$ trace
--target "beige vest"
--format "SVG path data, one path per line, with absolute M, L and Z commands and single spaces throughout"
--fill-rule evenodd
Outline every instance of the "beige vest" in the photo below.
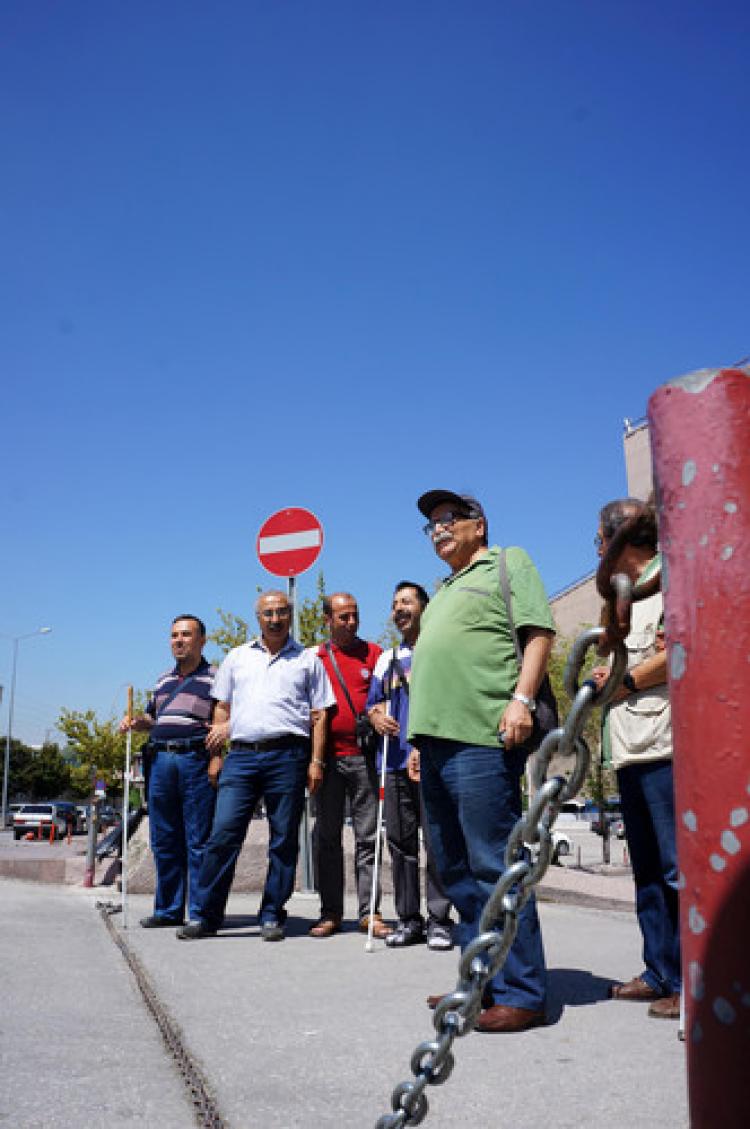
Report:
M 615 769 L 631 764 L 669 759 L 672 755 L 672 731 L 668 687 L 664 684 L 631 695 L 625 700 L 612 706 L 609 711 L 609 730 L 612 764 Z M 628 652 L 628 670 L 657 652 L 656 640 L 663 609 L 663 598 L 661 592 L 632 604 L 631 631 L 624 643 Z

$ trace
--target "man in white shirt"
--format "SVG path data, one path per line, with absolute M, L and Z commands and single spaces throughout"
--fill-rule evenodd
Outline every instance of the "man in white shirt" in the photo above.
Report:
M 255 605 L 261 636 L 229 652 L 218 671 L 211 694 L 216 700 L 213 723 L 206 742 L 211 758 L 208 775 L 218 782 L 216 813 L 200 871 L 197 910 L 192 921 L 177 931 L 179 939 L 191 940 L 213 935 L 222 923 L 236 865 L 255 806 L 263 798 L 269 823 L 268 871 L 258 915 L 262 939 L 275 942 L 284 938 L 285 905 L 293 891 L 305 787 L 315 793 L 323 777 L 328 708 L 336 701 L 321 660 L 290 637 L 291 608 L 284 592 L 271 590 L 262 594 Z M 228 739 L 231 747 L 223 763 L 221 753 Z

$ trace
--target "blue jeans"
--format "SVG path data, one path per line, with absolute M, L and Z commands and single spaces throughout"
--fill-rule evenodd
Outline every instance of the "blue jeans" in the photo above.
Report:
M 632 865 L 636 892 L 636 911 L 643 940 L 643 955 L 645 967 L 642 977 L 650 986 L 665 995 L 679 993 L 681 986 L 679 923 L 678 910 L 678 873 L 672 763 L 671 760 L 624 766 L 617 771 L 626 837 Z
M 509 834 L 521 815 L 520 781 L 526 758 L 525 751 L 466 745 L 453 741 L 418 736 L 416 743 L 420 751 L 421 775 L 424 803 L 435 859 L 445 893 L 461 915 L 456 935 L 463 950 L 477 935 L 481 913 L 504 867 L 504 854 Z M 544 1008 L 546 985 L 545 963 L 540 927 L 533 895 L 520 912 L 517 935 L 504 965 L 487 986 L 493 1003 L 535 1010 Z
M 259 912 L 260 923 L 286 920 L 285 904 L 293 893 L 299 844 L 299 825 L 303 809 L 309 757 L 309 743 L 301 739 L 298 746 L 257 751 L 232 748 L 226 758 L 220 777 L 213 829 L 204 854 L 199 883 L 198 903 L 194 917 L 211 928 L 218 928 L 222 923 L 236 865 L 255 808 L 260 798 L 264 799 L 269 826 L 268 869 Z
M 207 776 L 208 755 L 202 751 L 169 752 L 159 748 L 151 757 L 148 792 L 150 841 L 156 869 L 155 915 L 182 921 L 186 903 L 191 917 L 195 909 L 198 879 L 203 853 L 211 830 L 216 794 Z

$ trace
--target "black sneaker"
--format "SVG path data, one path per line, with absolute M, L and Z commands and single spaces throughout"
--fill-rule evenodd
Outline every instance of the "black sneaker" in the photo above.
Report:
M 143 917 L 140 921 L 140 926 L 147 929 L 165 928 L 182 926 L 183 919 L 176 919 L 155 915 Z
M 204 923 L 199 921 L 194 921 L 186 924 L 177 930 L 176 935 L 178 939 L 185 940 L 195 940 L 216 935 L 216 929 L 210 927 Z
M 454 945 L 451 926 L 437 922 L 429 922 L 427 928 L 427 944 L 428 948 L 434 951 L 447 951 L 452 949 Z
M 263 941 L 271 942 L 282 941 L 285 935 L 284 927 L 275 920 L 269 920 L 261 923 L 260 930 L 260 935 Z
M 385 944 L 389 947 L 399 948 L 413 945 L 423 943 L 425 939 L 423 927 L 421 922 L 399 923 L 396 929 L 389 934 L 385 939 Z

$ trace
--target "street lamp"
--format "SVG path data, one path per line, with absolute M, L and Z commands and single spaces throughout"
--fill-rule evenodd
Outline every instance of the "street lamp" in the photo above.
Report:
M 13 640 L 13 652 L 8 724 L 8 728 L 5 752 L 2 794 L 2 813 L 0 817 L 0 827 L 4 828 L 6 824 L 11 741 L 15 692 L 18 644 L 22 640 L 50 633 L 52 629 L 51 627 L 41 627 L 35 631 L 18 636 L 3 635 L 3 637 Z

